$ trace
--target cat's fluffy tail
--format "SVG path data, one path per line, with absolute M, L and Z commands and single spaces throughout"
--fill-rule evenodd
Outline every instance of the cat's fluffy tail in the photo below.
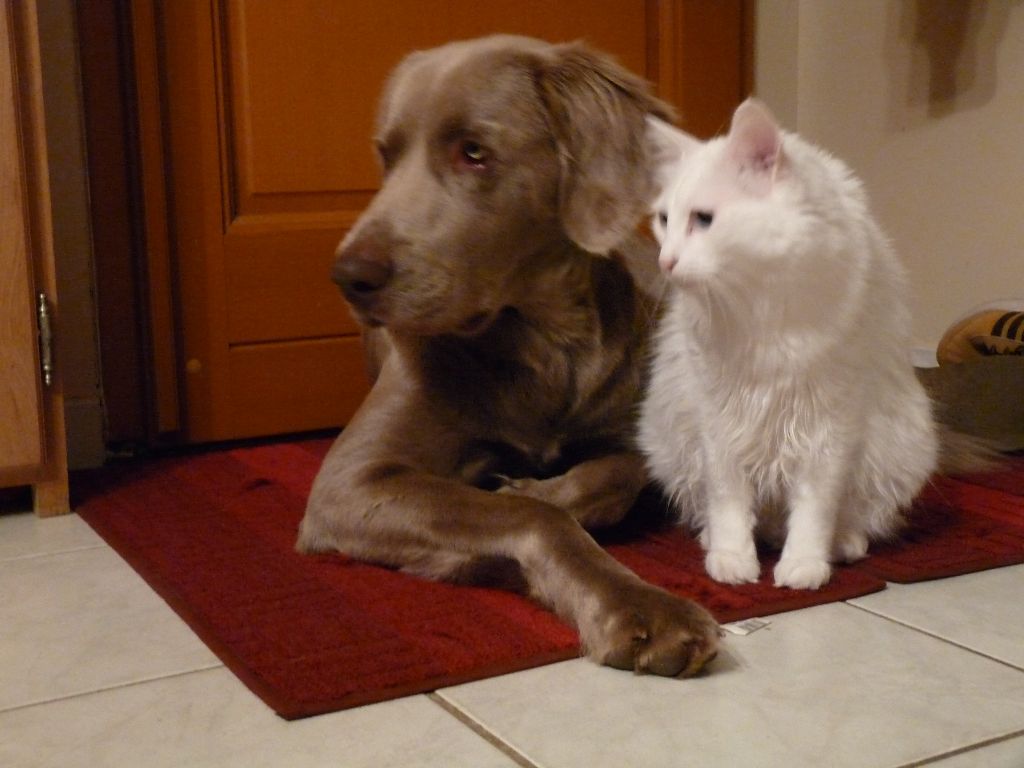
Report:
M 1004 458 L 992 442 L 976 436 L 957 431 L 942 423 L 940 418 L 938 425 L 939 450 L 938 463 L 938 472 L 945 475 L 959 475 L 995 471 L 1004 463 Z
M 916 369 L 916 375 L 931 402 L 938 443 L 937 472 L 944 475 L 960 475 L 995 471 L 1005 463 L 997 442 L 962 431 L 954 426 L 957 420 L 951 414 L 950 396 L 944 390 L 941 378 L 934 375 L 939 369 Z

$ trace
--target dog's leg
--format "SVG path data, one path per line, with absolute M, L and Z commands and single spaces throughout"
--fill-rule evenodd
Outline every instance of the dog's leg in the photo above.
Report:
M 351 483 L 315 485 L 300 534 L 299 547 L 305 550 L 337 549 L 358 558 L 375 561 L 437 577 L 439 567 L 452 567 L 465 574 L 465 564 L 476 558 L 507 558 L 518 564 L 531 594 L 577 627 L 586 652 L 597 661 L 615 667 L 669 676 L 692 675 L 717 653 L 718 629 L 715 620 L 701 606 L 649 585 L 608 555 L 567 512 L 532 498 L 485 491 L 421 471 L 392 465 L 366 468 Z
M 612 525 L 622 520 L 648 481 L 642 457 L 636 453 L 623 452 L 581 462 L 562 475 L 540 480 L 528 478 L 511 479 L 498 492 L 525 496 L 542 501 L 565 510 L 585 528 L 597 528 Z

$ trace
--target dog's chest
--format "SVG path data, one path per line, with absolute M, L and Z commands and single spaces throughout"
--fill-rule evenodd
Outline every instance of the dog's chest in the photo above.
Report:
M 552 439 L 575 437 L 574 433 L 608 419 L 595 411 L 594 394 L 605 382 L 618 362 L 609 350 L 605 350 L 591 340 L 580 340 L 570 346 L 551 343 L 523 344 L 518 354 L 507 358 L 482 362 L 477 381 L 488 380 L 484 390 L 488 396 L 490 407 L 484 406 L 482 413 L 490 413 L 490 420 L 503 431 L 545 443 Z
M 597 433 L 603 436 L 629 429 L 631 411 L 640 388 L 639 371 L 623 343 L 608 344 L 597 327 L 571 338 L 551 337 L 511 318 L 504 328 L 498 328 L 480 339 L 451 341 L 432 352 L 426 367 L 433 402 L 445 402 L 478 437 L 509 443 L 529 453 L 551 453 L 551 445 L 576 441 Z
M 626 389 L 616 392 L 609 380 L 622 375 L 608 367 L 608 357 L 595 351 L 558 354 L 553 350 L 535 365 L 524 365 L 523 361 L 479 372 L 476 381 L 487 381 L 488 385 L 480 390 L 487 393 L 487 402 L 479 402 L 469 456 L 482 452 L 488 458 L 476 467 L 484 475 L 543 478 L 560 474 L 585 457 L 623 448 L 627 444 L 631 426 L 632 399 Z

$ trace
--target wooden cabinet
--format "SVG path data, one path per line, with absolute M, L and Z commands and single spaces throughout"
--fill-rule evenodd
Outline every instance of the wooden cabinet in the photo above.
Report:
M 159 423 L 172 425 L 186 441 L 219 440 L 343 425 L 367 391 L 357 328 L 328 276 L 334 248 L 372 196 L 380 180 L 369 142 L 379 92 L 390 69 L 410 50 L 495 32 L 527 34 L 555 41 L 584 39 L 655 82 L 661 95 L 676 104 L 688 129 L 704 136 L 721 128 L 747 91 L 749 2 L 742 0 L 524 0 L 481 3 L 475 0 L 281 0 L 275 3 L 255 0 L 132 0 L 130 13 L 135 69 L 149 283 L 144 292 L 157 310 L 173 301 L 174 322 L 154 322 L 149 331 Z
M 53 254 L 38 48 L 34 4 L 4 0 L 0 6 L 0 372 L 0 486 L 32 485 L 36 512 L 45 516 L 69 511 L 63 407 L 56 359 L 47 384 L 42 375 L 37 303 L 39 294 L 46 296 L 46 313 L 53 326 L 58 326 L 59 313 L 54 288 Z

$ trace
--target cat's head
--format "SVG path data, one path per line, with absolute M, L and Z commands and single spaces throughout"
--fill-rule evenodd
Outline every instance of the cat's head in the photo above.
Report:
M 772 268 L 764 262 L 785 258 L 792 253 L 793 240 L 805 236 L 805 226 L 788 188 L 790 169 L 784 133 L 768 109 L 758 101 L 750 98 L 736 109 L 728 134 L 704 143 L 655 118 L 648 118 L 648 134 L 657 162 L 656 182 L 660 191 L 654 202 L 652 228 L 661 246 L 660 268 L 679 285 L 706 284 L 723 277 L 740 278 L 745 270 Z

